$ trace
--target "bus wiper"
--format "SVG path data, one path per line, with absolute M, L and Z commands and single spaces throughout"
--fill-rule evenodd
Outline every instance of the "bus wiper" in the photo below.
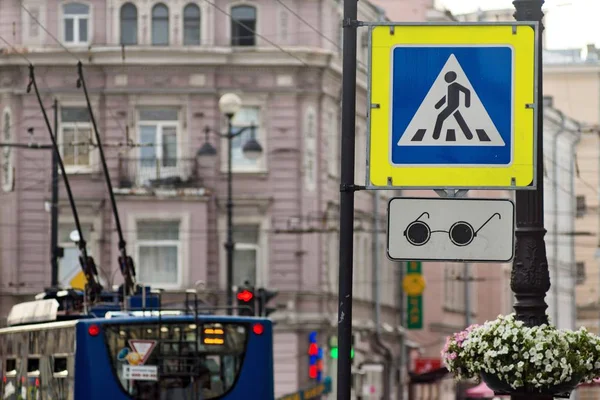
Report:
M 126 247 L 126 243 L 124 239 L 117 207 L 109 174 L 100 137 L 88 94 L 81 61 L 79 61 L 77 66 L 78 68 L 78 73 L 77 88 L 82 87 L 85 95 L 87 106 L 89 112 L 93 127 L 98 147 L 105 178 L 109 193 L 119 239 L 118 245 L 120 253 L 119 262 L 120 269 L 124 279 L 124 295 L 128 296 L 136 293 L 136 276 L 134 263 L 132 258 L 127 254 Z
M 29 67 L 30 73 L 30 80 L 27 87 L 27 93 L 30 93 L 32 86 L 35 90 L 35 93 L 40 107 L 51 139 L 54 150 L 57 156 L 59 166 L 61 170 L 75 223 L 78 235 L 77 242 L 80 254 L 79 259 L 81 267 L 87 281 L 85 289 L 91 301 L 93 302 L 98 299 L 103 289 L 99 279 L 96 265 L 92 257 L 87 254 L 86 242 L 84 238 L 70 185 L 61 155 L 45 109 L 37 85 L 35 78 L 34 67 L 31 63 Z

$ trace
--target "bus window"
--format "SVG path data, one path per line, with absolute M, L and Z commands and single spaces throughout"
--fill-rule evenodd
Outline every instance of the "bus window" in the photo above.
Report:
M 246 348 L 248 336 L 247 325 L 235 323 L 203 323 L 198 325 L 187 323 L 166 321 L 159 326 L 155 324 L 106 324 L 104 331 L 114 373 L 126 392 L 138 399 L 196 400 L 201 399 L 205 400 L 218 398 L 226 393 L 233 387 L 240 372 Z M 157 366 L 158 381 L 135 381 L 127 378 L 125 373 L 141 363 L 145 366 Z M 147 355 L 141 354 L 145 348 L 134 348 L 138 342 L 154 345 Z
M 53 359 L 53 376 L 56 378 L 63 378 L 67 376 L 68 376 L 68 358 L 65 356 L 54 356 Z
M 10 377 L 15 377 L 17 374 L 17 360 L 14 358 L 7 358 L 6 363 L 5 376 Z
M 6 378 L 6 382 L 3 382 L 3 386 L 2 399 L 17 399 L 18 392 L 17 391 L 17 358 L 7 358 L 5 365 L 5 372 L 4 377 Z
M 40 359 L 37 357 L 33 357 L 28 359 L 27 364 L 27 372 L 29 376 L 32 376 L 37 373 L 39 376 L 39 371 Z

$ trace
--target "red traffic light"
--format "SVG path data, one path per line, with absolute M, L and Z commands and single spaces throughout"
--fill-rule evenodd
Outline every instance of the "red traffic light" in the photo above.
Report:
M 237 294 L 237 299 L 245 302 L 249 302 L 254 297 L 253 293 L 247 290 L 243 290 Z

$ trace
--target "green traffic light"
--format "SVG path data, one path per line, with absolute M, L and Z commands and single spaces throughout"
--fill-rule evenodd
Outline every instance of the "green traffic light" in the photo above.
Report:
M 338 348 L 336 347 L 332 348 L 331 347 L 330 353 L 330 357 L 333 359 L 337 359 L 338 357 Z
M 333 359 L 337 359 L 338 357 L 338 348 L 336 347 L 332 347 L 330 351 L 330 357 Z M 351 352 L 351 359 L 355 358 L 354 357 L 354 350 L 352 347 Z

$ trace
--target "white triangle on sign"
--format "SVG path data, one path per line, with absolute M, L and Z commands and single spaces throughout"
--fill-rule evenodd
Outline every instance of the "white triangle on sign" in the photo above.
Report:
M 156 340 L 129 340 L 129 345 L 131 346 L 132 350 L 139 354 L 141 358 L 140 364 L 144 364 L 149 357 L 157 343 Z
M 396 145 L 403 146 L 504 146 L 505 143 L 454 54 L 451 54 L 411 121 Z M 466 107 L 466 92 L 470 94 L 470 106 Z M 441 118 L 438 124 L 438 116 L 445 111 L 446 118 Z M 454 100 L 451 108 L 448 103 L 448 97 Z M 438 126 L 438 136 L 434 138 L 435 134 L 436 122 Z

